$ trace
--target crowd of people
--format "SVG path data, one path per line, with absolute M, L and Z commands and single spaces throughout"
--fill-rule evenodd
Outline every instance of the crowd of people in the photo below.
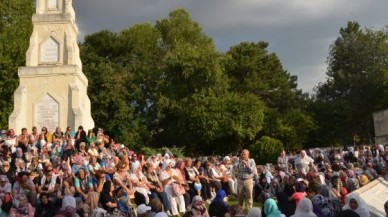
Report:
M 0 164 L 0 216 L 27 217 L 119 216 L 161 217 L 172 216 L 247 216 L 288 217 L 292 216 L 321 217 L 350 216 L 370 217 L 370 212 L 365 203 L 355 193 L 346 199 L 346 195 L 380 177 L 387 180 L 388 146 L 377 145 L 332 149 L 316 149 L 287 154 L 283 150 L 276 162 L 268 162 L 273 164 L 257 165 L 245 148 L 237 155 L 203 157 L 199 159 L 186 158 L 178 158 L 171 152 L 153 154 L 148 156 L 129 150 L 126 146 L 116 143 L 99 128 L 85 132 L 81 125 L 76 131 L 69 127 L 63 132 L 59 127 L 52 133 L 44 127 L 39 131 L 35 126 L 30 133 L 25 127 L 18 136 L 12 129 L 1 131 L 0 148 L 1 159 Z M 238 205 L 228 206 L 227 199 L 237 198 Z M 254 201 L 263 206 L 254 208 Z

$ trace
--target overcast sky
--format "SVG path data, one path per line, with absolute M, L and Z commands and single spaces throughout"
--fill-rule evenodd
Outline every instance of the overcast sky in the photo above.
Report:
M 388 25 L 388 0 L 382 0 L 73 0 L 73 5 L 76 12 L 78 26 L 80 31 L 79 40 L 83 40 L 84 35 L 93 33 L 103 29 L 118 31 L 138 23 L 150 22 L 154 24 L 156 20 L 167 17 L 172 10 L 179 8 L 184 8 L 188 10 L 193 20 L 200 24 L 206 34 L 212 37 L 219 51 L 226 51 L 231 46 L 243 41 L 267 41 L 269 45 L 269 50 L 277 54 L 286 70 L 292 74 L 298 76 L 298 88 L 310 93 L 317 84 L 325 80 L 326 62 L 329 47 L 338 35 L 339 29 L 346 26 L 348 21 L 358 21 L 362 27 L 371 27 L 376 30 Z

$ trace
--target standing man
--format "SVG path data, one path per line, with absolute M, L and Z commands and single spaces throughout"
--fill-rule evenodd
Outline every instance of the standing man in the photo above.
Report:
M 277 160 L 277 165 L 280 171 L 284 171 L 282 172 L 288 173 L 288 162 L 289 160 L 287 155 L 286 154 L 285 150 L 283 149 L 280 154 L 280 155 Z
M 251 210 L 253 203 L 253 189 L 254 183 L 253 179 L 256 172 L 257 175 L 256 165 L 254 159 L 250 159 L 249 156 L 249 152 L 247 149 L 243 149 L 241 153 L 241 156 L 238 165 L 238 181 L 237 179 L 238 185 L 237 183 L 238 197 L 239 205 L 243 207 L 244 203 L 244 199 L 246 199 L 247 208 Z

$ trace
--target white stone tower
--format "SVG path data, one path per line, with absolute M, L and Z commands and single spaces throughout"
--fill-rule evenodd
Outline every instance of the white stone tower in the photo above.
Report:
M 20 80 L 20 84 L 14 94 L 14 109 L 9 119 L 9 128 L 19 132 L 21 128 L 26 127 L 30 131 L 33 125 L 39 128 L 46 126 L 52 133 L 58 125 L 63 131 L 68 126 L 75 128 L 82 124 L 85 130 L 90 129 L 94 127 L 94 122 L 91 116 L 91 109 L 89 97 L 87 95 L 88 80 L 82 71 L 82 65 L 79 53 L 79 48 L 77 42 L 78 28 L 75 21 L 75 14 L 71 0 L 36 0 L 36 14 L 32 16 L 33 28 L 33 32 L 31 36 L 29 48 L 26 54 L 26 67 L 20 67 L 18 73 Z

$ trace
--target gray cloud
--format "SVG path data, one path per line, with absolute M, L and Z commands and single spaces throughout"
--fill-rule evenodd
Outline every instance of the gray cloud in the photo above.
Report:
M 363 0 L 276 0 L 108 0 L 74 0 L 73 4 L 76 12 L 78 26 L 80 30 L 80 41 L 84 35 L 104 29 L 119 31 L 137 23 L 149 22 L 153 23 L 157 20 L 168 16 L 168 13 L 177 8 L 184 8 L 190 12 L 192 19 L 198 22 L 203 28 L 205 33 L 212 37 L 219 51 L 226 51 L 229 47 L 242 41 L 266 41 L 270 43 L 269 50 L 276 53 L 280 58 L 285 69 L 298 77 L 299 88 L 310 93 L 315 85 L 325 80 L 326 62 L 329 47 L 338 35 L 340 27 L 344 27 L 349 20 L 356 20 L 363 26 L 373 27 L 378 30 L 388 23 L 388 15 L 385 10 L 388 6 L 388 1 L 384 0 L 367 1 Z

